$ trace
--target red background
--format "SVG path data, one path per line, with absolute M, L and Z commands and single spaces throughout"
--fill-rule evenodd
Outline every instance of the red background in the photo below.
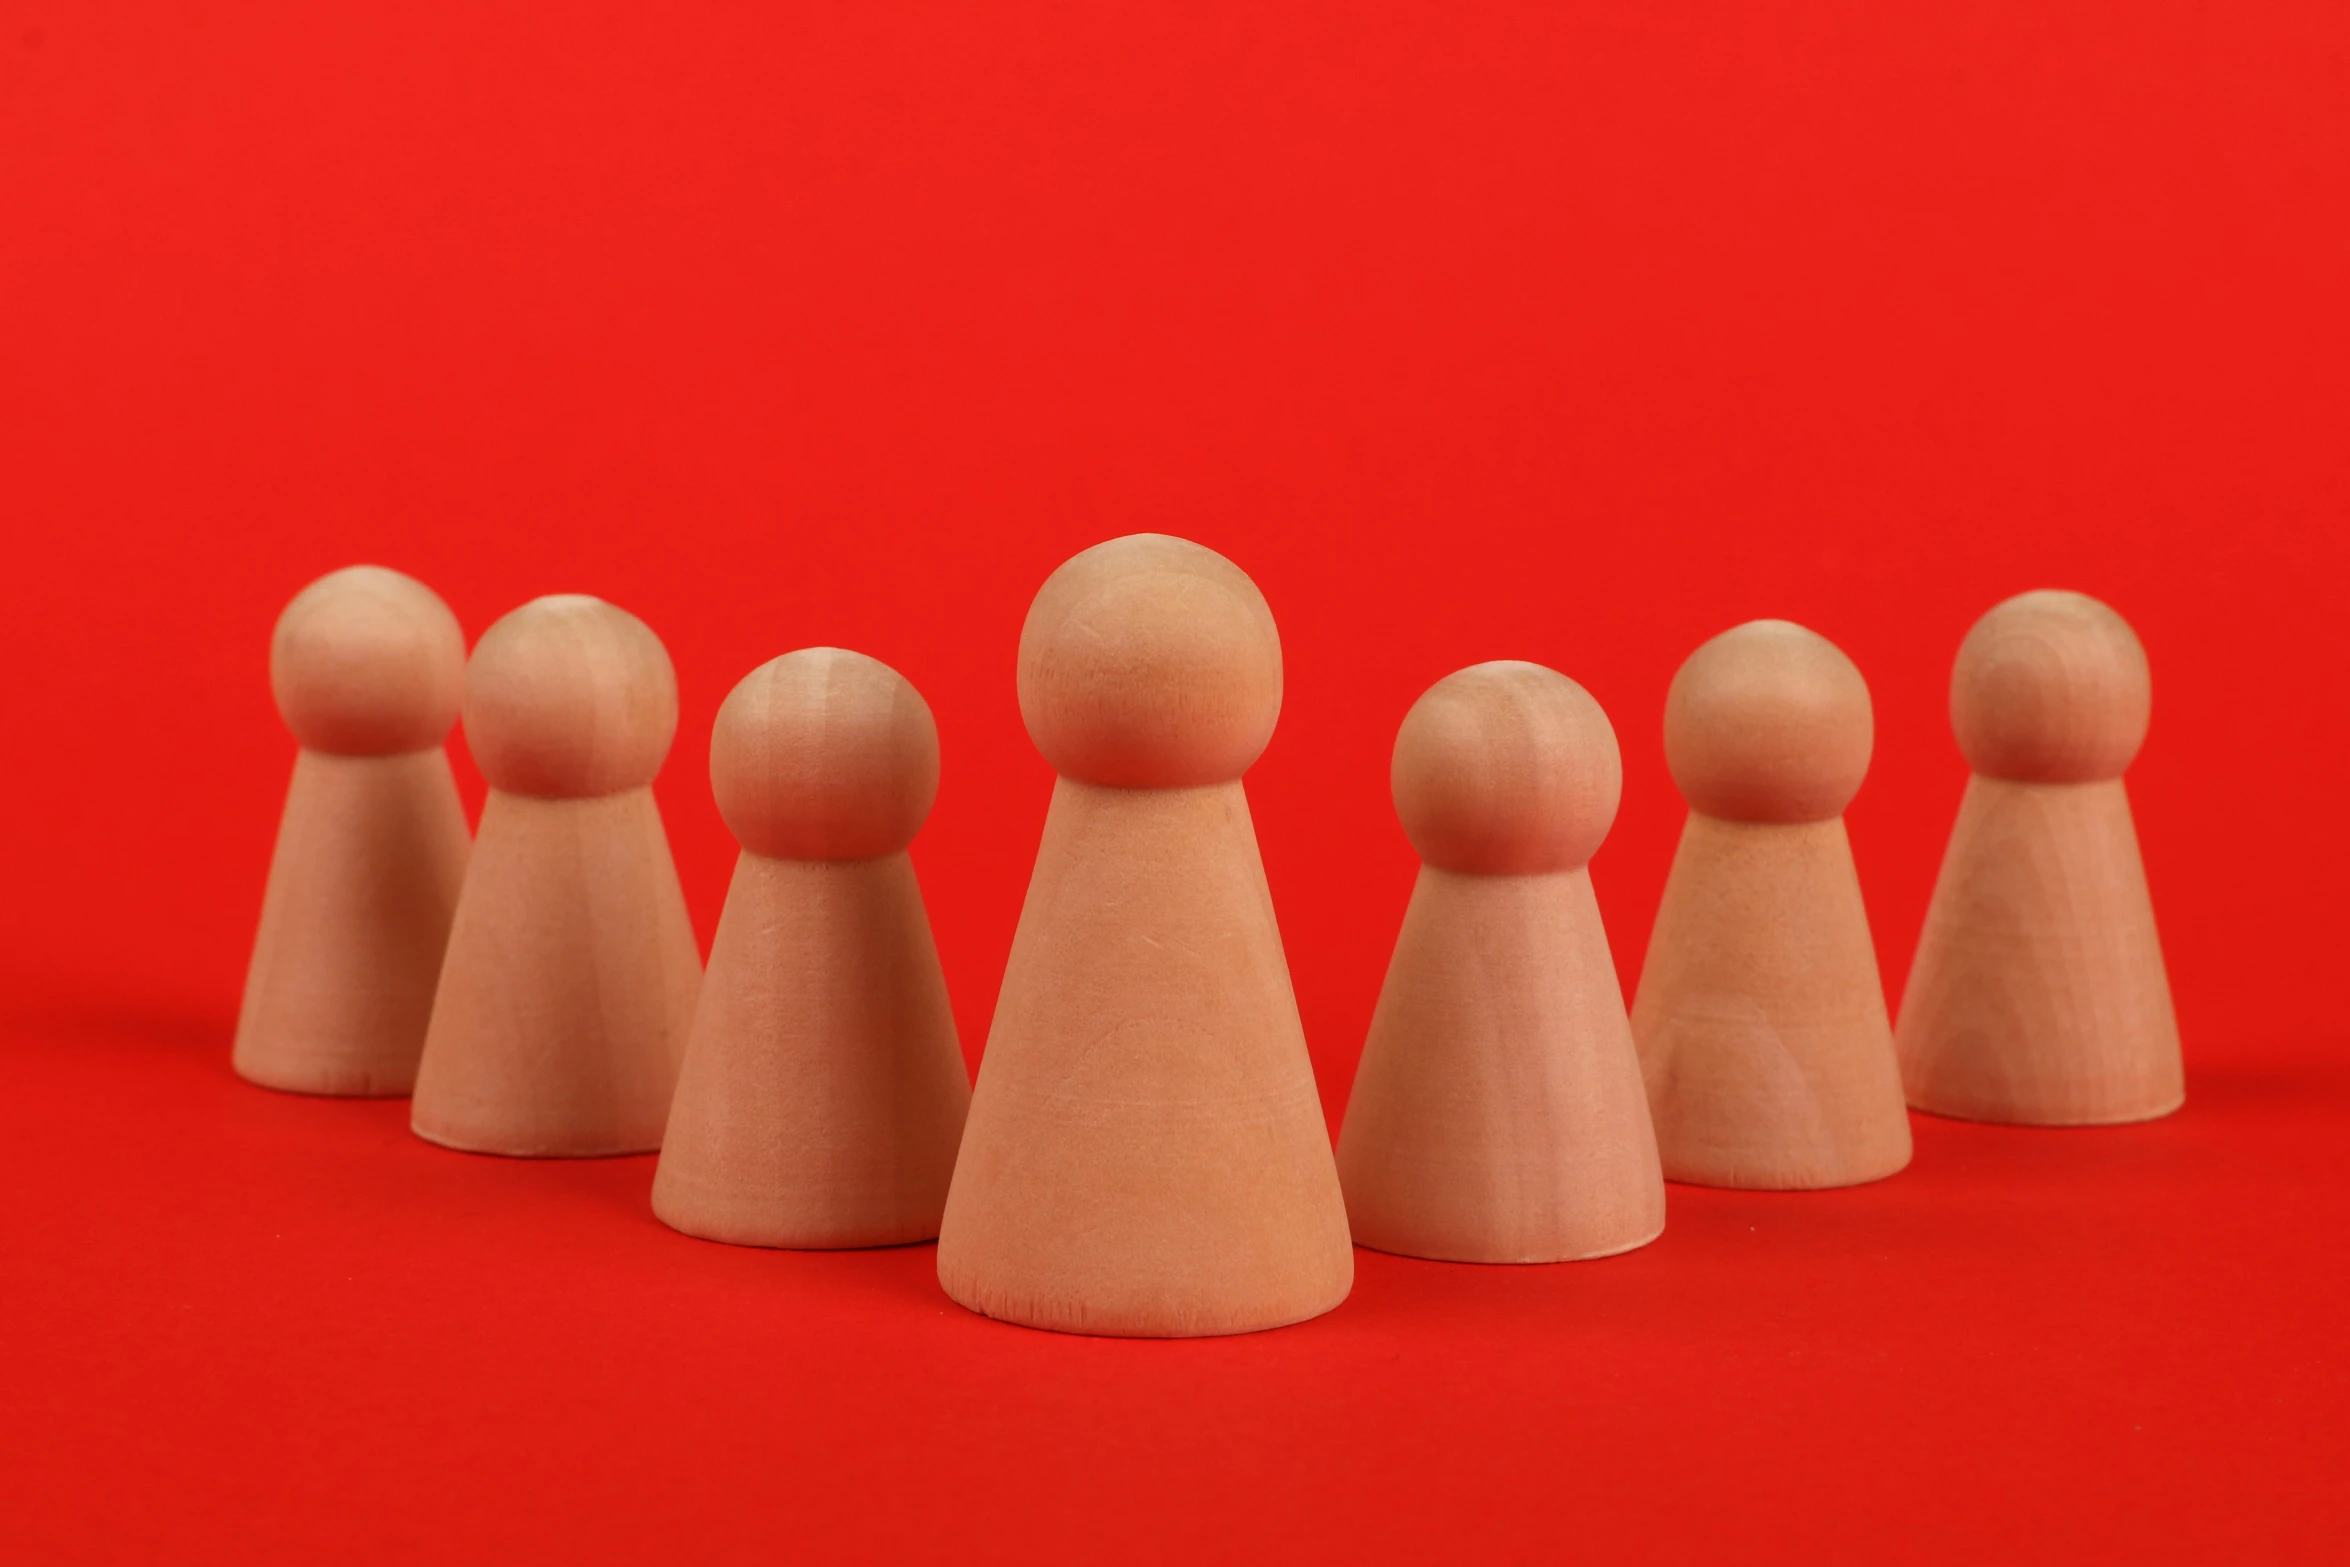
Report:
M 0 649 L 9 667 L 0 908 L 0 1547 L 24 1559 L 758 1557 L 802 1547 L 1016 1560 L 1060 1550 L 1120 1556 L 2341 1559 L 2350 1095 L 2339 977 L 2350 316 L 2350 21 L 2339 6 L 736 6 L 238 5 L 213 12 L 0 0 Z M 1877 762 L 1850 819 L 1891 995 L 1898 994 L 1963 776 L 1944 717 L 1948 659 L 1974 615 L 2026 586 L 2079 586 L 2131 617 L 2155 662 L 2156 722 L 2132 781 L 2189 1055 L 2187 1110 L 2144 1128 L 2037 1134 L 1919 1118 L 1915 1167 L 1882 1186 L 1801 1198 L 1675 1188 L 1662 1241 L 1604 1264 L 1480 1270 L 1362 1254 L 1354 1299 L 1315 1324 L 1219 1343 L 1078 1341 L 984 1322 L 937 1292 L 930 1249 L 786 1255 L 688 1241 L 649 1216 L 650 1159 L 530 1165 L 446 1154 L 406 1135 L 404 1105 L 295 1100 L 234 1081 L 226 1048 L 291 750 L 265 688 L 268 627 L 297 586 L 340 563 L 381 560 L 435 584 L 473 633 L 533 594 L 591 590 L 646 617 L 677 661 L 685 715 L 659 793 L 705 943 L 732 863 L 704 772 L 710 717 L 734 679 L 786 648 L 836 642 L 888 659 L 926 691 L 943 731 L 945 783 L 917 854 L 969 1054 L 981 1046 L 1051 781 L 1018 725 L 1011 662 L 1029 595 L 1076 548 L 1141 528 L 1196 537 L 1254 574 L 1283 627 L 1288 705 L 1249 786 L 1326 1104 L 1335 1125 L 1413 869 L 1385 796 L 1393 728 L 1418 690 L 1465 662 L 1532 657 L 1583 680 L 1616 718 L 1626 802 L 1595 875 L 1629 989 L 1680 820 L 1657 735 L 1665 682 L 1697 641 L 1745 617 L 1801 619 L 1853 654 L 1877 696 Z

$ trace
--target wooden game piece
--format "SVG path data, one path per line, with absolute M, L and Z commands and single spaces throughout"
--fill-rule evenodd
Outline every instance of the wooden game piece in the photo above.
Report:
M 1067 561 L 1038 592 L 1020 639 L 1018 691 L 1029 734 L 1059 775 L 1001 990 L 940 1232 L 938 1276 L 951 1297 L 987 1315 L 1065 1332 L 1188 1337 L 1270 1328 L 1331 1310 L 1352 1287 L 1353 1260 L 1340 1190 L 1241 777 L 1270 739 L 1283 693 L 1279 636 L 1256 586 L 1224 557 L 1178 538 L 1139 534 L 1099 545 Z
M 383 567 L 355 566 L 329 574 L 298 593 L 277 622 L 271 649 L 271 685 L 283 718 L 300 744 L 269 875 L 232 1052 L 237 1073 L 267 1087 L 322 1095 L 401 1096 L 413 1085 L 447 935 L 466 865 L 470 837 L 443 742 L 457 715 L 465 657 L 461 629 L 445 603 L 422 583 Z
M 490 787 L 451 933 L 415 1090 L 412 1125 L 420 1137 L 455 1148 L 512 1155 L 585 1157 L 658 1148 L 701 975 L 698 954 L 651 783 L 667 753 L 677 718 L 676 682 L 666 651 L 641 620 L 584 594 L 540 598 L 509 614 L 483 635 L 466 670 L 463 711 L 467 741 Z
M 711 744 L 711 780 L 721 813 L 742 846 L 695 1013 L 651 1199 L 656 1216 L 677 1229 L 718 1241 L 782 1247 L 861 1247 L 925 1240 L 936 1236 L 971 1092 L 943 976 L 907 847 L 931 809 L 939 772 L 936 726 L 921 695 L 890 667 L 856 652 L 816 647 L 779 657 L 745 677 L 720 709 Z
M 1609 1256 L 1646 1244 L 1663 1230 L 1666 1198 L 1643 1080 L 1587 866 L 1616 816 L 1622 770 L 1614 732 L 1600 706 L 1580 685 L 1539 664 L 1492 661 L 1446 676 L 1418 700 L 1399 729 L 1391 772 L 1397 813 L 1423 861 L 1367 1038 L 1338 1144 L 1338 1165 L 1354 1239 L 1379 1250 L 1460 1262 L 1529 1263 Z
M 2147 657 L 2129 625 L 2106 605 L 2078 593 L 2039 590 L 2012 598 L 1987 613 L 1965 637 L 1954 667 L 1951 706 L 1956 739 L 1972 770 L 1906 988 L 1896 1036 L 1909 1102 L 1924 1110 L 1978 1120 L 2052 1125 L 2132 1122 L 2168 1114 L 2185 1100 L 2175 1017 L 2123 775 L 2147 733 L 2151 697 Z
M 1849 1185 L 1893 1175 L 1910 1161 L 1911 1139 L 1871 935 L 1841 814 L 1866 775 L 1874 727 L 1867 686 L 1848 658 L 1820 635 L 1783 621 L 1755 621 L 1715 637 L 1689 657 L 1671 684 L 1664 723 L 1667 764 L 1691 810 L 1663 894 L 1632 1015 L 1666 1177 L 1702 1185 L 1799 1190 Z

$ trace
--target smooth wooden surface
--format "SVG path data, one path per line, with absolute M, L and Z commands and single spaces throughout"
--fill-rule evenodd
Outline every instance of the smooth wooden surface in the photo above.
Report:
M 363 564 L 333 571 L 306 586 L 288 604 L 274 627 L 269 654 L 272 694 L 287 726 L 304 747 L 327 754 L 353 756 L 394 755 L 440 746 L 456 720 L 467 662 L 462 631 L 447 605 L 425 584 L 388 568 Z
M 1704 643 L 1685 661 L 1668 690 L 1664 731 L 1668 767 L 1689 808 L 1724 820 L 1799 823 L 1839 816 L 1865 779 L 1874 741 L 1873 708 L 1863 676 L 1839 648 L 1809 629 L 1777 619 L 1744 623 Z
M 2185 1095 L 2178 1031 L 2128 800 L 2121 780 L 2087 784 L 2035 784 L 1978 776 L 1970 780 L 1905 993 L 1896 1037 L 1908 1099 L 1920 1109 L 1972 1119 L 2050 1125 L 2102 1124 L 2147 1119 L 2177 1110 Z
M 1706 1185 L 1768 1189 L 1807 1189 L 1848 1185 L 1893 1175 L 1909 1162 L 1911 1139 L 1874 950 L 1843 823 L 1773 824 L 1726 822 L 1692 812 L 1673 862 L 1631 1015 L 1667 1178 Z
M 1338 1164 L 1355 1240 L 1380 1250 L 1460 1262 L 1531 1263 L 1608 1256 L 1647 1243 L 1664 1229 L 1665 1195 L 1649 1106 L 1588 869 L 1513 875 L 1467 875 L 1425 865 L 1418 876 L 1364 1048 L 1338 1144 Z
M 924 903 L 906 848 L 928 813 L 940 773 L 936 728 L 920 693 L 883 663 L 846 650 L 819 648 L 784 655 L 746 676 L 721 708 L 712 737 L 712 786 L 729 827 L 743 844 L 693 1021 L 652 1196 L 654 1212 L 672 1227 L 714 1240 L 781 1247 L 847 1247 L 898 1244 L 936 1236 L 971 1092 Z
M 648 1151 L 659 1148 L 701 976 L 699 956 L 659 815 L 649 787 L 583 800 L 548 800 L 491 791 L 451 934 L 414 1095 L 413 1124 L 418 1135 L 452 1148 L 520 1156 L 588 1156 Z
M 401 1095 L 411 1091 L 469 849 L 469 836 L 446 753 L 437 748 L 391 756 L 343 757 L 302 749 L 294 765 L 231 1055 L 237 1073 L 254 1083 L 289 1091 L 337 1095 Z
M 1692 807 L 1662 897 L 1631 1017 L 1667 1178 L 1700 1184 L 1771 1189 L 1829 1188 L 1883 1178 L 1908 1164 L 1912 1142 L 1874 947 L 1841 813 L 1865 775 L 1873 726 L 1866 685 L 1848 659 L 1823 637 L 1783 621 L 1742 625 L 1704 644 L 1680 669 L 1668 694 L 1665 733 L 1668 766 Z
M 327 574 L 294 596 L 273 627 L 270 680 L 281 715 L 300 745 L 284 805 L 232 1048 L 234 1069 L 252 1082 L 283 1090 L 332 1095 L 404 1095 L 414 1081 L 441 960 L 467 858 L 468 830 L 442 743 L 457 716 L 465 659 L 462 631 L 446 604 L 425 585 L 385 567 L 355 566 Z
M 1267 1328 L 1321 1314 L 1345 1299 L 1354 1273 L 1344 1206 L 1245 796 L 1238 782 L 1169 790 L 1118 790 L 1066 779 L 1057 783 L 982 1063 L 940 1238 L 938 1276 L 951 1297 L 989 1315 L 1066 1332 L 1187 1337 Z
M 1571 869 L 1588 863 L 1614 821 L 1622 790 L 1622 761 L 1612 726 L 1597 702 L 1578 684 L 1545 666 L 1521 661 L 1492 661 L 1453 672 L 1422 693 L 1400 725 L 1391 760 L 1390 784 L 1398 820 L 1423 862 L 1466 873 L 1507 874 Z
M 927 1240 L 937 1234 L 971 1091 L 914 869 L 906 853 L 843 861 L 777 860 L 745 851 L 735 872 L 696 1009 L 652 1195 L 654 1213 L 675 1228 L 713 1240 L 778 1247 L 858 1247 Z
M 2123 617 L 2091 596 L 2064 590 L 2035 590 L 2004 601 L 1981 617 L 1963 640 L 1953 666 L 1950 707 L 1954 734 L 1973 771 L 1981 775 L 2037 782 L 2095 782 L 2121 778 L 2145 740 L 2151 717 L 2151 672 L 2143 646 Z
M 1380 1249 L 1446 1260 L 1505 1263 L 1544 1262 L 1611 1255 L 1653 1240 L 1665 1222 L 1665 1198 L 1653 1128 L 1626 1014 L 1586 865 L 1612 824 L 1621 791 L 1621 755 L 1603 710 L 1576 682 L 1537 664 L 1505 661 L 1476 665 L 1441 679 L 1413 705 L 1399 729 L 1390 776 L 1399 820 L 1424 861 L 1381 989 L 1338 1142 L 1338 1164 L 1355 1240 Z
M 1346 1297 L 1354 1271 L 1343 1202 L 1241 776 L 1269 740 L 1280 707 L 1280 645 L 1264 599 L 1238 567 L 1198 545 L 1156 534 L 1097 545 L 1066 563 L 1040 590 L 1023 631 L 1018 664 L 1021 711 L 1039 748 L 1060 773 L 1009 957 L 941 1229 L 937 1268 L 947 1293 L 972 1309 L 1033 1326 L 1106 1335 L 1186 1336 L 1269 1328 L 1327 1311 Z
M 1284 675 L 1278 633 L 1269 609 L 1254 583 L 1232 561 L 1189 541 L 1160 534 L 1136 534 L 1091 547 L 1062 565 L 1039 590 L 1024 624 L 1018 658 L 1018 694 L 1023 719 L 1037 748 L 1062 776 L 1123 787 L 1176 787 L 1238 779 L 1268 744 L 1280 711 Z
M 466 742 L 487 780 L 505 792 L 545 798 L 586 798 L 649 785 L 666 759 L 677 721 L 676 680 L 668 655 L 653 631 L 629 612 L 586 594 L 556 594 L 533 600 L 492 625 L 481 637 L 466 668 L 463 707 Z
M 658 1148 L 700 979 L 700 959 L 651 783 L 666 753 L 677 715 L 674 676 L 658 640 L 636 617 L 595 599 L 566 594 L 526 604 L 484 633 L 466 673 L 464 716 L 468 741 L 490 784 L 449 943 L 414 1093 L 413 1127 L 420 1136 L 451 1147 L 512 1155 L 585 1157 Z
M 2004 601 L 1971 628 L 1954 665 L 1951 700 L 1953 729 L 1973 771 L 1926 918 L 1896 1032 L 1910 1103 L 1938 1113 L 2019 1124 L 2078 1125 L 2142 1120 L 2174 1111 L 2185 1099 L 2180 1041 L 2135 828 L 2122 776 L 2144 741 L 2151 714 L 2150 670 L 2142 645 L 2119 614 L 2085 594 L 2043 589 Z
M 769 661 L 742 679 L 721 706 L 711 737 L 710 782 L 722 818 L 742 847 L 774 859 L 847 860 L 885 856 L 903 850 L 920 831 L 935 798 L 941 772 L 935 718 L 921 694 L 889 665 L 848 649 L 820 647 L 798 650 Z

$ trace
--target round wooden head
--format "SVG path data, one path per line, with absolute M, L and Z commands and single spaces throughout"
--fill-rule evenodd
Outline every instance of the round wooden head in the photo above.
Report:
M 1414 704 L 1399 730 L 1390 774 L 1398 818 L 1423 861 L 1443 869 L 1471 874 L 1527 874 L 1583 867 L 1604 840 L 1617 813 L 1622 781 L 1620 753 L 1612 727 L 1600 706 L 1582 686 L 1541 664 L 1499 660 L 1466 668 L 1438 681 Z
M 1277 721 L 1282 695 L 1281 645 L 1269 608 L 1251 580 L 1227 559 L 1197 544 L 1163 535 L 1141 534 L 1109 541 L 1072 557 L 1047 580 L 1031 607 L 1019 644 L 1018 689 L 1022 715 L 1038 751 L 1064 776 L 1116 787 L 1179 787 L 1237 780 L 1263 751 Z
M 489 784 L 508 793 L 553 798 L 588 798 L 650 785 L 666 756 L 678 719 L 674 668 L 660 641 L 644 623 L 625 611 L 587 595 L 553 595 L 533 600 L 499 620 L 481 637 L 465 673 L 463 713 L 467 741 Z
M 888 665 L 854 651 L 815 647 L 784 655 L 752 671 L 731 693 L 718 713 L 711 744 L 711 782 L 721 815 L 744 849 L 773 859 L 867 860 L 906 849 L 928 815 L 940 778 L 938 737 L 931 711 L 916 689 Z
M 465 665 L 463 634 L 451 610 L 429 587 L 394 570 L 362 565 L 335 571 L 310 584 L 294 597 L 277 621 L 271 645 L 271 684 L 280 713 L 300 744 L 312 750 L 341 755 L 390 755 L 440 746 L 457 716 Z
M 1667 696 L 1664 731 L 1668 768 L 1691 809 L 1721 820 L 1796 823 L 1833 819 L 1844 811 L 1865 777 L 1873 746 L 1873 714 L 1866 682 L 1848 657 L 1823 636 L 1787 621 L 1759 620 L 1734 628 L 1701 645 L 1678 670 Z
M 2120 778 L 2145 739 L 2150 717 L 2150 672 L 2144 649 L 2129 625 L 2110 607 L 2084 594 L 2042 589 L 2009 599 L 1982 616 L 1964 639 L 1955 662 L 1951 698 L 1952 723 L 1961 749 L 1975 773 L 2026 782 L 2084 782 Z

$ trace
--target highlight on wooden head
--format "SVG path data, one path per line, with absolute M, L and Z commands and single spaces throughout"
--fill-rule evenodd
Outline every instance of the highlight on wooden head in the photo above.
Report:
M 440 746 L 457 717 L 465 669 L 465 646 L 457 619 L 435 592 L 409 576 L 380 566 L 357 565 L 332 572 L 308 585 L 289 602 L 275 626 L 271 648 L 271 682 L 277 706 L 298 741 L 310 750 L 343 755 L 392 755 Z
M 1423 861 L 1444 869 L 1477 874 L 1527 874 L 1571 869 L 1587 864 L 1613 824 L 1621 793 L 1621 758 L 1614 731 L 1596 700 L 1573 680 L 1539 664 L 1499 660 L 1465 668 L 1438 681 L 1415 703 L 1398 731 L 1390 780 L 1399 820 Z
M 928 705 L 914 687 L 887 664 L 853 651 L 821 646 L 788 653 L 761 666 L 743 679 L 723 703 L 712 732 L 710 778 L 721 815 L 743 848 L 771 858 L 815 860 L 870 859 L 904 850 L 921 828 L 936 795 L 940 765 L 937 729 Z
M 1958 743 L 1974 772 L 2024 782 L 2089 782 L 2121 777 L 2141 747 L 2151 718 L 2150 672 L 2144 648 L 2128 623 L 2112 609 L 2088 595 L 2062 590 L 2036 590 L 2008 599 L 1979 619 L 1962 642 L 1952 673 L 1951 716 Z
M 1166 788 L 1219 783 L 1239 778 L 1268 744 L 1282 703 L 1280 640 L 1269 609 L 1253 582 L 1225 557 L 1187 540 L 1140 533 L 1097 545 L 1072 558 L 1051 575 L 1033 602 L 1019 643 L 1018 688 L 1022 716 L 1039 750 L 1063 776 L 1116 787 Z
M 483 634 L 465 673 L 463 712 L 467 742 L 489 783 L 507 793 L 556 798 L 591 798 L 651 784 L 665 759 L 676 727 L 678 708 L 674 669 L 658 637 L 636 616 L 590 595 L 566 594 L 538 598 L 508 614 Z
M 1683 663 L 1669 689 L 1663 729 L 1668 768 L 1691 809 L 1717 819 L 1793 823 L 1832 819 L 1843 812 L 1865 778 L 1873 745 L 1873 712 L 1866 682 L 1848 657 L 1825 637 L 1785 620 L 1755 620 L 1727 631 L 1703 644 Z

